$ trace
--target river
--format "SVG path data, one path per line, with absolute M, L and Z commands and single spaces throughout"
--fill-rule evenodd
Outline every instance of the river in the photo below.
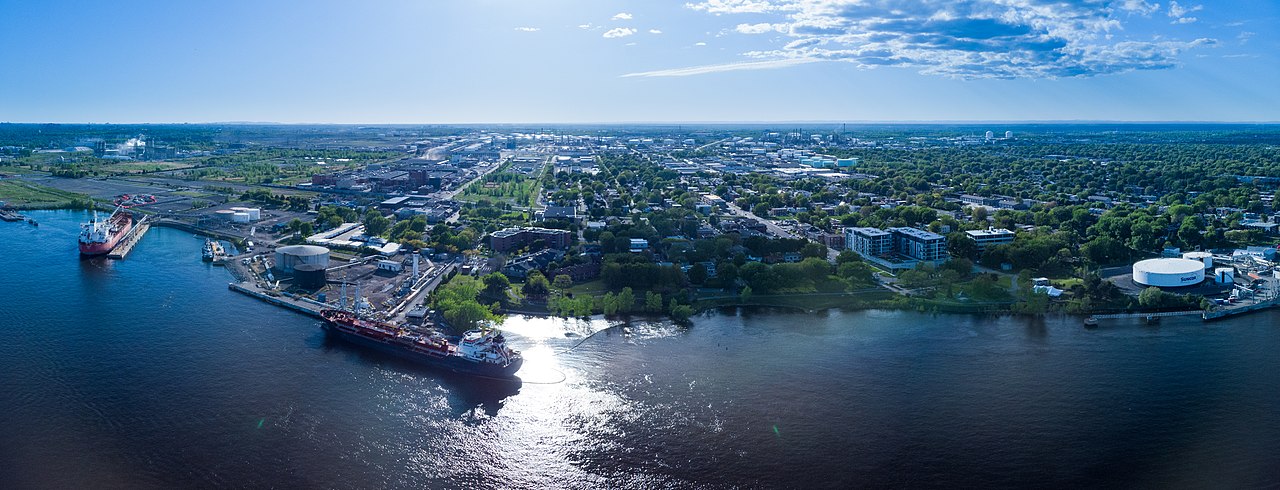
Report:
M 1264 312 L 1207 324 L 1191 319 L 1168 319 L 1156 326 L 1120 321 L 1085 330 L 1077 317 L 988 317 L 885 311 L 807 313 L 735 309 L 703 314 L 684 327 L 664 322 L 509 318 L 503 329 L 527 358 L 520 385 L 479 381 L 422 368 L 325 337 L 316 320 L 231 292 L 226 271 L 200 261 L 202 239 L 174 229 L 153 228 L 124 261 L 77 258 L 75 237 L 83 212 L 30 212 L 41 224 L 0 223 L 0 280 L 5 296 L 0 305 L 0 485 L 9 488 L 321 487 L 325 488 L 998 487 L 1254 487 L 1280 484 L 1280 330 L 1275 313 Z

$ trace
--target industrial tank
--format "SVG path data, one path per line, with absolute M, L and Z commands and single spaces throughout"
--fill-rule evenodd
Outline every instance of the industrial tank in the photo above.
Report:
M 288 273 L 293 273 L 295 268 L 301 264 L 316 264 L 325 268 L 329 267 L 329 258 L 330 250 L 325 247 L 310 245 L 293 245 L 277 248 L 275 252 L 275 261 L 274 268 L 281 272 Z

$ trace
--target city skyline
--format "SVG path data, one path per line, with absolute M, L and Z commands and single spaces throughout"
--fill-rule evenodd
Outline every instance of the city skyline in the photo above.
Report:
M 788 0 L 710 0 L 686 2 L 582 1 L 391 2 L 354 7 L 338 2 L 314 2 L 305 7 L 228 2 L 215 5 L 172 5 L 150 1 L 106 5 L 5 5 L 0 40 L 11 62 L 8 76 L 0 78 L 0 121 L 119 123 L 167 122 L 380 123 L 384 124 L 826 122 L 1024 121 L 1265 122 L 1280 120 L 1280 97 L 1265 88 L 1280 75 L 1279 37 L 1266 27 L 1280 18 L 1280 6 L 1249 2 L 1023 1 L 903 2 Z

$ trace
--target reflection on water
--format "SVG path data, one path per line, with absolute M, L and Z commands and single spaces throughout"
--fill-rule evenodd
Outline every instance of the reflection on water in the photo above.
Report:
M 0 255 L 11 262 L 0 273 L 7 301 L 0 302 L 0 427 L 0 470 L 6 488 L 182 488 L 186 487 L 385 488 L 948 487 L 1262 487 L 1280 480 L 1273 456 L 1280 452 L 1280 406 L 1277 315 L 1263 312 L 1211 325 L 1171 318 L 1158 327 L 1120 321 L 1087 331 L 1077 318 L 982 317 L 890 311 L 803 313 L 758 309 L 731 309 L 695 317 L 690 327 L 641 318 L 622 320 L 512 317 L 501 328 L 527 359 L 516 384 L 441 372 L 327 337 L 314 320 L 228 291 L 226 271 L 200 262 L 201 238 L 155 227 L 124 262 L 75 259 L 76 213 L 36 213 L 41 228 L 0 226 Z

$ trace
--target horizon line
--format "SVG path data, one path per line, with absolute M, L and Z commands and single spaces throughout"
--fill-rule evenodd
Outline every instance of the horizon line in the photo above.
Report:
M 1280 124 L 1280 120 L 1120 120 L 1094 119 L 966 119 L 842 120 L 816 119 L 811 120 L 726 120 L 672 121 L 623 121 L 543 122 L 531 121 L 509 122 L 289 122 L 267 121 L 187 121 L 171 122 L 157 121 L 135 122 L 43 121 L 0 121 L 0 124 L 29 125 L 233 125 L 250 126 L 254 125 L 269 126 L 538 126 L 612 126 L 631 125 L 635 126 L 682 125 L 758 125 L 781 124 L 847 124 L 880 125 L 912 124 L 923 125 L 976 124 L 1043 124 L 1047 125 L 1064 124 L 1160 124 L 1181 125 L 1196 124 L 1219 125 L 1271 125 Z

